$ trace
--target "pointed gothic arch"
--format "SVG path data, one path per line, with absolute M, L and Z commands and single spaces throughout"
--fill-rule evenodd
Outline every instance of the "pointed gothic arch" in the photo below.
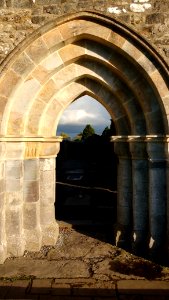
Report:
M 87 12 L 82 12 L 56 19 L 39 29 L 17 47 L 7 58 L 1 66 L 0 91 L 0 105 L 1 179 L 2 185 L 1 194 L 0 245 L 1 263 L 10 255 L 22 255 L 25 250 L 37 251 L 43 244 L 55 244 L 58 234 L 58 228 L 54 216 L 55 186 L 55 158 L 59 150 L 60 138 L 55 136 L 58 121 L 65 108 L 78 97 L 85 94 L 91 95 L 105 106 L 114 121 L 118 135 L 112 138 L 119 161 L 118 212 L 118 222 L 119 228 L 117 236 L 118 245 L 125 246 L 128 236 L 134 236 L 134 244 L 137 249 L 142 244 L 153 249 L 161 249 L 168 234 L 167 189 L 168 133 L 169 95 L 168 84 L 169 86 L 168 67 L 155 49 L 135 32 L 118 21 L 97 13 Z

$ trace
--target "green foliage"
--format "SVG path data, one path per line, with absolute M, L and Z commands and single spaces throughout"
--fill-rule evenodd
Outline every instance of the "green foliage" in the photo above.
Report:
M 106 137 L 110 136 L 110 128 L 107 127 L 109 126 L 105 127 L 105 128 L 102 133 L 102 136 Z
M 116 135 L 116 131 L 115 126 L 113 121 L 111 119 L 111 123 L 109 128 L 108 126 L 106 127 L 105 128 L 102 133 L 102 136 L 107 138 L 113 135 Z
M 69 139 L 71 137 L 66 133 L 62 132 L 60 135 L 64 138 L 62 139 Z
M 85 140 L 89 137 L 95 134 L 95 131 L 93 127 L 89 124 L 87 124 L 82 133 L 82 140 Z

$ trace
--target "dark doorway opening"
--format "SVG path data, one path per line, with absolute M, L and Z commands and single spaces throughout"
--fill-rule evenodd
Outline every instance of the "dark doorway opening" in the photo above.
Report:
M 55 205 L 56 209 L 56 219 L 61 222 L 65 222 L 78 231 L 107 242 L 114 244 L 114 227 L 116 223 L 117 191 L 117 159 L 113 149 L 113 145 L 110 141 L 110 136 L 105 134 L 100 136 L 95 134 L 82 141 L 76 141 L 64 140 L 61 144 L 61 148 L 56 163 L 57 163 L 56 186 L 56 201 Z

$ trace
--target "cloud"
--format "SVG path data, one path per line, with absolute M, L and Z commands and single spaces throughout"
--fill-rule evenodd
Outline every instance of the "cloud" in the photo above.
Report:
M 88 119 L 92 121 L 95 120 L 95 115 L 91 113 L 89 113 L 83 109 L 70 109 L 66 111 L 65 112 L 61 118 L 60 120 L 60 124 L 73 124 L 78 123 L 83 124 L 87 121 L 85 120 Z
M 110 116 L 106 109 L 97 101 L 92 98 L 88 96 L 83 96 L 74 102 L 66 109 L 61 117 L 58 128 L 57 132 L 58 136 L 61 132 L 65 132 L 68 134 L 72 137 L 81 132 L 87 124 L 91 124 L 94 128 L 96 133 L 101 134 L 104 129 L 106 126 L 110 126 Z
M 80 124 L 86 125 L 84 124 L 90 123 L 94 125 L 105 124 L 109 124 L 110 116 L 108 112 L 106 110 L 102 105 L 92 98 L 88 96 L 85 96 L 81 98 L 72 103 L 64 112 L 60 120 L 59 124 L 62 125 L 71 124 L 75 124 L 82 125 Z

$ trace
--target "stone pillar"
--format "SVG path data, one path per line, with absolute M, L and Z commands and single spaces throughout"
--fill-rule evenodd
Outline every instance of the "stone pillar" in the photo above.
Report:
M 40 161 L 40 219 L 42 231 L 42 245 L 55 245 L 56 242 L 58 237 L 59 232 L 59 228 L 57 222 L 56 224 L 55 215 L 55 205 L 54 207 L 55 199 L 55 158 L 51 157 L 53 158 L 41 158 Z
M 148 248 L 148 243 L 149 221 L 149 217 L 148 213 L 149 209 L 148 196 L 148 160 L 147 156 L 146 147 L 147 146 L 145 142 L 131 137 L 130 145 L 130 149 L 132 156 L 132 164 L 133 198 L 133 248 L 134 252 L 138 255 L 143 255 L 147 252 Z
M 167 161 L 166 162 L 166 169 L 167 175 L 166 173 L 167 181 L 167 257 L 169 262 L 169 137 L 167 138 L 166 139 L 165 148 Z
M 5 227 L 7 247 L 7 256 L 19 256 L 23 255 L 25 248 L 25 244 L 23 226 L 23 163 L 24 143 L 20 142 L 20 143 L 6 139 L 5 148 L 5 196 L 6 200 L 5 215 Z
M 5 205 L 5 161 L 1 160 L 0 163 L 0 264 L 3 263 L 6 257 L 7 253 L 6 235 L 5 226 Z M 1 143 L 0 145 L 1 149 L 3 145 L 2 144 L 4 143 Z M 1 154 L 2 156 L 2 152 L 1 150 Z
M 167 231 L 166 232 L 167 225 L 166 227 L 167 216 L 166 212 L 167 204 L 167 188 L 166 186 L 167 182 L 166 165 L 165 148 L 165 144 L 163 140 L 159 138 L 155 137 L 150 137 L 147 142 L 147 146 L 149 158 L 149 206 L 150 228 L 150 232 L 151 236 L 150 241 L 150 249 L 151 255 L 157 258 L 161 256 L 162 250 L 164 254 L 164 248 L 166 245 L 166 237 Z
M 40 221 L 42 232 L 42 245 L 55 245 L 58 238 L 59 231 L 59 227 L 55 219 L 55 208 L 54 204 L 56 199 L 55 198 L 55 188 L 56 182 L 55 178 L 56 170 L 55 172 L 56 164 L 56 158 L 58 153 L 60 149 L 60 143 L 63 139 L 61 137 L 52 138 L 47 140 L 43 144 L 41 148 L 40 159 Z
M 23 228 L 23 160 L 7 160 L 5 163 L 5 170 L 6 176 L 5 180 L 6 182 L 6 227 L 7 249 L 7 254 L 10 256 L 19 256 L 23 254 L 25 247 L 24 235 Z
M 23 215 L 23 225 L 26 245 L 25 246 L 27 251 L 39 251 L 41 247 L 42 237 L 40 223 L 40 179 L 39 162 L 39 158 L 31 158 L 33 159 L 28 159 L 24 160 L 24 175 L 23 190 L 24 194 Z
M 125 249 L 129 249 L 131 247 L 132 225 L 132 174 L 131 159 L 128 145 L 127 141 L 115 141 L 114 146 L 115 153 L 117 154 L 119 162 L 118 163 L 118 168 L 117 191 L 117 223 L 116 244 L 117 246 Z

